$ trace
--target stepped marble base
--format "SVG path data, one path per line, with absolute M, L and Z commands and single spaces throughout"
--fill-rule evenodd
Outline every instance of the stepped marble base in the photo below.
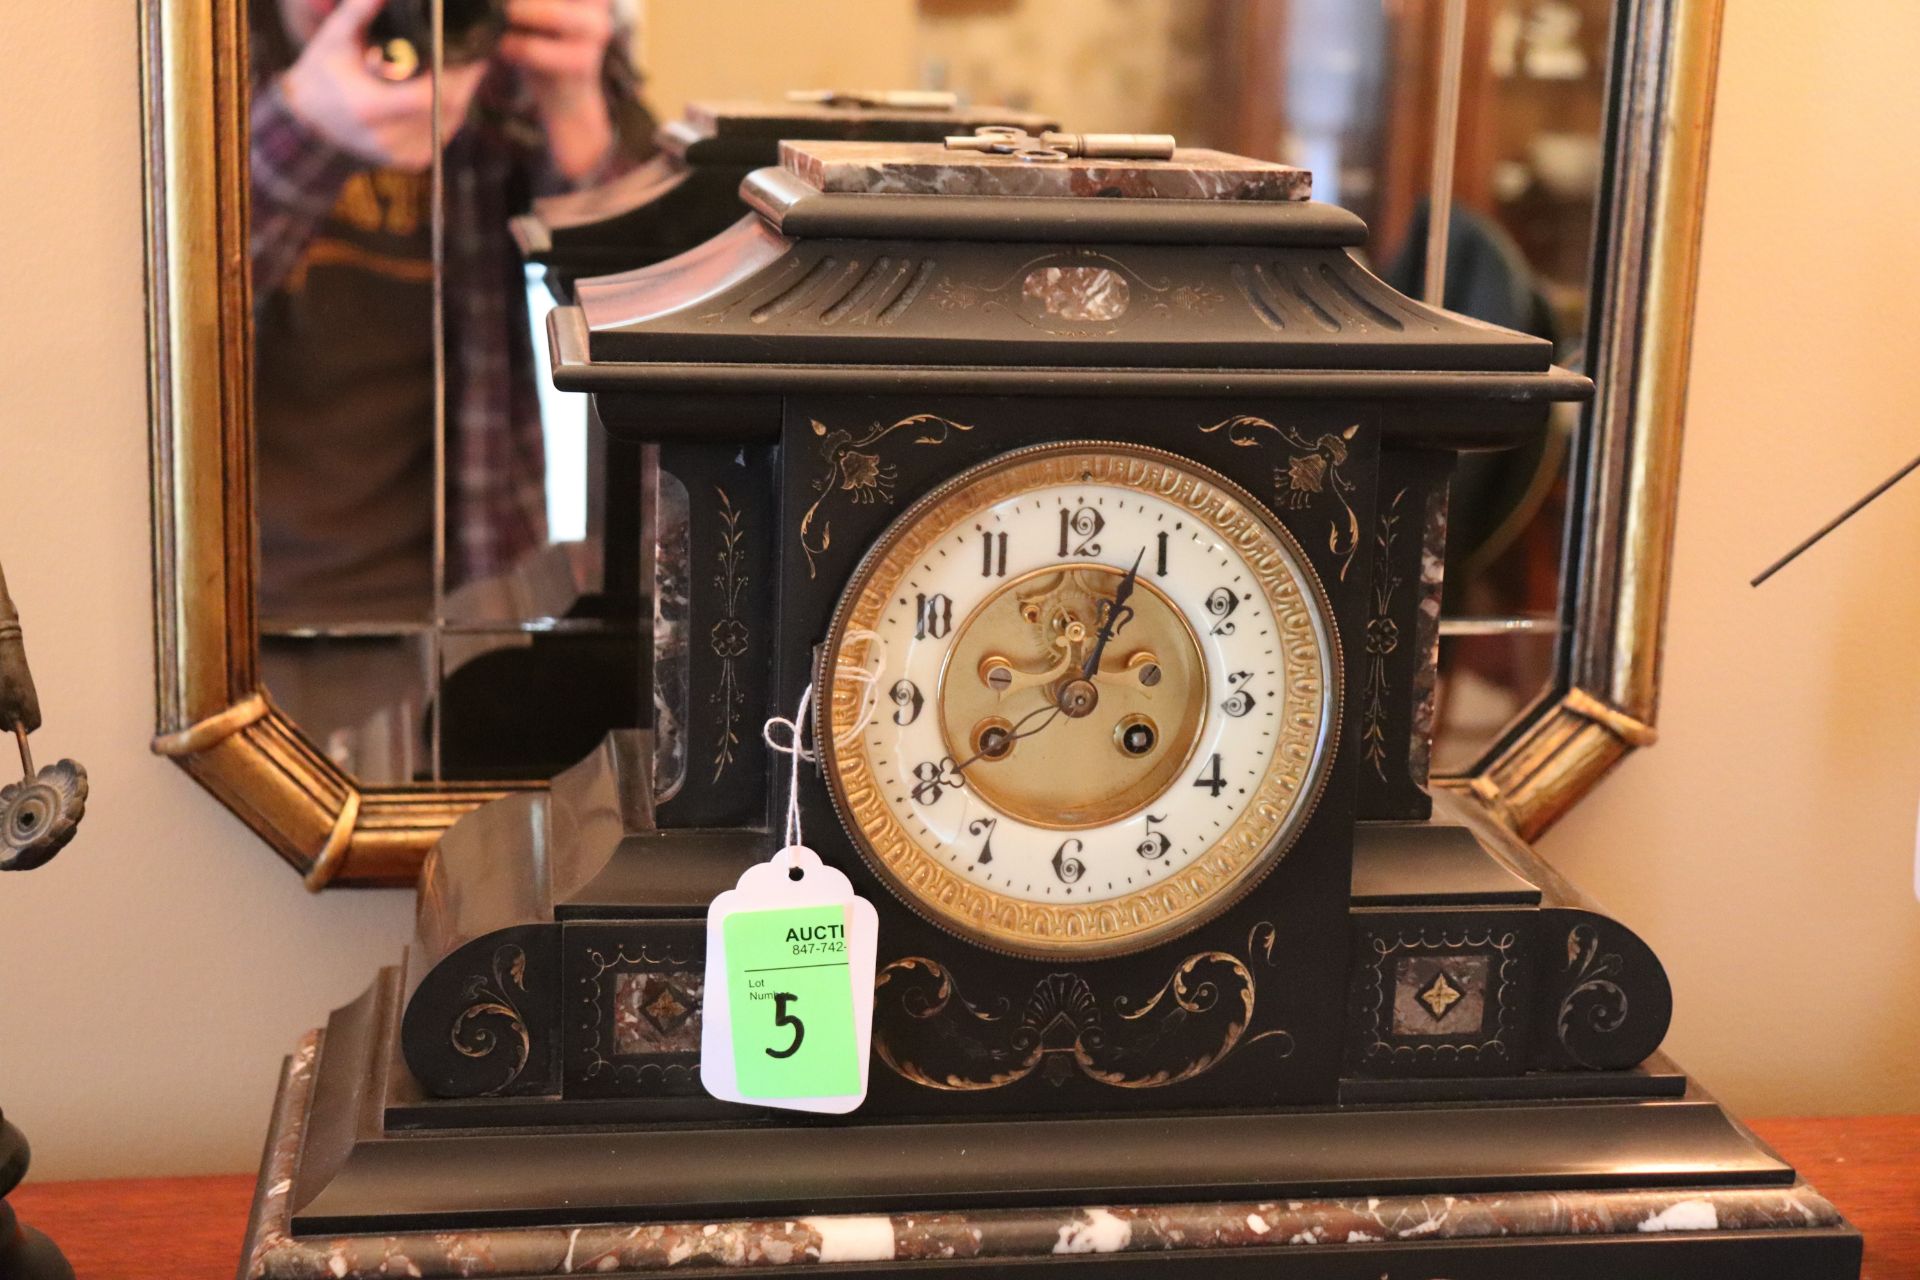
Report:
M 1806 1183 L 1403 1195 L 912 1212 L 913 1190 L 902 1189 L 902 1208 L 886 1213 L 735 1220 L 573 1224 L 295 1236 L 291 1200 L 297 1166 L 306 1142 L 321 1032 L 307 1036 L 285 1069 L 239 1273 L 243 1280 L 343 1280 L 389 1276 L 514 1278 L 576 1274 L 653 1275 L 683 1269 L 799 1267 L 808 1275 L 997 1276 L 1052 1262 L 1078 1275 L 1252 1276 L 1517 1280 L 1551 1274 L 1560 1280 L 1742 1276 L 1746 1280 L 1818 1280 L 1858 1276 L 1860 1240 L 1832 1206 Z

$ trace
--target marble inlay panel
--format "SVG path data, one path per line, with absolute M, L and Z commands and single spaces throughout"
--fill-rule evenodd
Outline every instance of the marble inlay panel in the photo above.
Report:
M 614 1051 L 618 1056 L 699 1052 L 701 1036 L 701 1010 L 704 976 L 697 971 L 640 971 L 618 973 L 614 986 Z
M 1108 268 L 1092 266 L 1047 266 L 1032 270 L 1023 281 L 1023 296 L 1035 302 L 1050 315 L 1074 321 L 1112 321 L 1125 314 L 1130 300 L 1130 287 L 1124 276 Z
M 1399 959 L 1395 971 L 1392 1028 L 1395 1035 L 1417 1037 L 1479 1035 L 1484 1028 L 1490 963 L 1487 956 L 1410 956 Z
M 1423 529 L 1419 591 L 1420 595 L 1416 641 L 1421 657 L 1413 682 L 1414 709 L 1409 767 L 1416 784 L 1427 786 L 1431 770 L 1432 739 L 1436 728 L 1440 615 L 1442 610 L 1449 487 L 1445 483 L 1436 485 L 1428 494 Z

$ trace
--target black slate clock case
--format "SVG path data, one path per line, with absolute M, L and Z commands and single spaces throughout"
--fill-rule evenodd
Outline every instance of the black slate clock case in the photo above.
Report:
M 292 1203 L 294 1232 L 844 1211 L 1272 1195 L 1623 1186 L 1788 1184 L 1794 1174 L 1656 1054 L 1672 1008 L 1664 970 L 1648 948 L 1512 841 L 1433 814 L 1426 779 L 1447 474 L 1458 451 L 1510 445 L 1541 429 L 1550 405 L 1589 393 L 1538 343 L 1397 296 L 1352 256 L 1365 230 L 1350 214 L 1273 194 L 1273 167 L 1202 152 L 1114 168 L 1097 195 L 862 194 L 802 180 L 845 153 L 827 151 L 753 174 L 743 192 L 758 214 L 680 260 L 581 284 L 550 324 L 557 385 L 591 392 L 607 429 L 641 446 L 643 490 L 670 474 L 687 490 L 688 776 L 672 795 L 653 796 L 649 732 L 617 734 L 545 793 L 504 800 L 455 826 L 428 860 L 413 950 L 328 1024 Z M 1330 597 L 1340 643 L 1343 692 L 1335 762 L 1312 816 L 1285 857 L 1241 902 L 1176 939 L 1116 959 L 1032 961 L 993 954 L 922 921 L 867 869 L 814 770 L 801 771 L 806 837 L 881 913 L 871 1096 L 848 1118 L 769 1114 L 708 1099 L 698 1087 L 698 1006 L 706 903 L 774 849 L 784 781 L 759 732 L 800 700 L 836 602 L 864 550 L 917 498 L 970 466 L 1029 444 L 1114 440 L 1150 445 L 1221 473 L 1292 531 Z M 1046 287 L 1065 278 L 1129 300 L 1104 312 Z
M 1027 960 L 994 954 L 923 919 L 877 878 L 855 848 L 816 771 L 806 773 L 802 809 L 809 843 L 851 876 L 882 918 L 875 1032 L 888 1067 L 874 1072 L 866 1113 L 917 1114 L 1101 1110 L 1130 1105 L 1127 1094 L 1152 1089 L 1167 1107 L 1334 1102 L 1342 1048 L 1339 1035 L 1300 1034 L 1308 1027 L 1339 1027 L 1344 988 L 1357 715 L 1343 707 L 1339 746 L 1314 812 L 1285 858 L 1239 904 L 1176 940 L 1115 959 Z M 787 555 L 765 603 L 779 608 L 773 651 L 777 704 L 792 707 L 817 674 L 809 659 L 863 553 L 913 500 L 969 467 L 1022 447 L 1068 441 L 1122 441 L 1168 447 L 1254 493 L 1272 493 L 1274 458 L 1234 442 L 1236 418 L 1283 421 L 1307 440 L 1338 439 L 1346 450 L 1342 478 L 1366 476 L 1376 464 L 1378 425 L 1353 416 L 1353 406 L 1297 406 L 1284 401 L 1130 400 L 1118 397 L 848 397 L 789 397 L 782 418 L 782 527 L 792 527 L 821 491 L 835 431 L 849 429 L 856 440 L 905 421 L 870 446 L 894 471 L 892 501 L 855 503 L 830 487 L 812 525 L 831 520 L 831 542 L 822 552 Z M 1348 689 L 1360 683 L 1356 660 L 1364 645 L 1364 571 L 1328 543 L 1338 505 L 1323 491 L 1324 501 L 1273 513 L 1296 537 L 1334 606 Z
M 1467 1053 L 1470 1029 L 1423 1039 L 1423 1052 L 1371 1061 L 1363 1048 L 1393 1036 L 1349 1014 L 1374 995 L 1353 987 L 1355 819 L 1423 819 L 1429 810 L 1410 731 L 1436 642 L 1430 615 L 1439 587 L 1416 572 L 1455 451 L 1508 444 L 1540 428 L 1550 402 L 1585 394 L 1586 381 L 1552 368 L 1546 343 L 1423 307 L 1390 291 L 1350 256 L 1365 230 L 1350 214 L 1297 200 L 854 195 L 814 190 L 788 169 L 768 169 L 744 188 L 761 216 L 656 269 L 581 282 L 579 306 L 554 313 L 557 383 L 590 391 L 610 432 L 655 448 L 651 464 L 687 488 L 690 525 L 687 619 L 691 688 L 708 691 L 684 722 L 690 782 L 649 805 L 648 834 L 596 876 L 603 901 L 558 903 L 525 940 L 527 982 L 554 992 L 584 966 L 579 942 L 624 914 L 628 953 L 687 946 L 707 900 L 771 845 L 782 782 L 758 729 L 799 702 L 834 607 L 865 550 L 918 497 L 973 465 L 1032 444 L 1112 440 L 1153 445 L 1216 471 L 1255 497 L 1298 541 L 1331 602 L 1344 667 L 1335 760 L 1311 817 L 1279 865 L 1233 908 L 1176 940 L 1112 960 L 1036 961 L 997 955 L 928 924 L 874 876 L 847 836 L 816 770 L 802 771 L 807 837 L 882 913 L 876 1066 L 864 1117 L 1334 1104 L 1344 1076 L 1521 1075 L 1532 1064 L 1515 1016 L 1531 941 L 1510 938 L 1504 984 L 1494 950 L 1453 973 L 1487 972 L 1468 996 L 1501 1034 Z M 507 1079 L 497 1055 L 472 1056 L 451 1037 L 468 974 L 486 969 L 500 931 L 442 922 L 422 931 L 406 1018 L 405 1055 L 429 1093 L 682 1099 L 705 1108 L 684 1044 L 596 1070 L 611 1016 L 612 987 L 597 983 L 601 1005 L 523 1022 L 548 1027 Z M 1102 273 L 1134 300 L 1109 318 L 1053 311 L 1026 284 L 1049 273 Z M 884 481 L 862 492 L 841 471 L 846 454 L 863 453 Z M 615 969 L 667 981 L 698 968 L 691 959 Z M 458 880 L 461 842 L 451 840 L 427 882 Z M 1394 526 L 1381 527 L 1380 495 L 1391 479 Z M 679 901 L 662 900 L 664 883 L 699 885 Z M 1248 190 L 1277 167 L 1245 163 Z
M 1414 765 L 1379 708 L 1411 725 L 1413 673 L 1383 699 L 1370 683 L 1370 599 L 1382 436 L 1393 433 L 1409 509 L 1425 512 L 1453 447 L 1495 445 L 1539 426 L 1548 401 L 1582 393 L 1583 381 L 1550 370 L 1546 344 L 1418 307 L 1382 286 L 1345 252 L 1364 232 L 1355 218 L 1318 205 L 1266 201 L 1252 224 L 1246 203 L 865 197 L 811 191 L 774 169 L 747 187 L 771 225 L 808 231 L 776 251 L 761 226 L 737 227 L 700 251 L 736 265 L 695 304 L 640 273 L 582 284 L 583 310 L 556 317 L 561 385 L 589 386 L 611 431 L 664 441 L 661 462 L 710 508 L 769 523 L 783 551 L 777 577 L 748 581 L 743 616 L 774 619 L 760 663 L 743 654 L 736 667 L 771 666 L 775 683 L 748 701 L 745 729 L 797 701 L 834 604 L 863 551 L 911 500 L 973 464 L 1023 446 L 1065 440 L 1130 440 L 1173 450 L 1259 495 L 1304 547 L 1335 608 L 1348 689 L 1332 776 L 1295 848 L 1242 904 L 1183 939 L 1131 957 L 1072 965 L 997 957 L 925 923 L 870 875 L 813 775 L 804 792 L 809 836 L 881 909 L 883 982 L 875 1020 L 883 1055 L 912 1069 L 876 1072 L 867 1114 L 1133 1106 L 1127 1091 L 1155 1090 L 1163 1106 L 1331 1103 L 1342 1066 L 1352 832 L 1361 760 L 1374 764 L 1373 815 L 1424 816 Z M 1110 320 L 1050 313 L 1021 286 L 1044 271 L 1109 273 L 1141 304 Z M 852 502 L 841 486 L 835 450 L 868 449 L 891 478 L 883 501 Z M 742 722 L 724 714 L 692 725 L 691 758 L 721 760 Z M 740 788 L 723 789 L 737 806 L 774 804 L 764 753 L 751 744 Z M 1420 593 L 1412 583 L 1381 611 L 1420 648 Z M 929 387 L 917 396 L 844 396 L 839 387 L 908 378 Z M 778 476 L 756 480 L 742 446 L 777 435 Z M 688 788 L 658 810 L 665 827 L 683 802 L 710 806 L 721 788 Z M 1239 367 L 1247 392 L 1222 398 L 1210 370 Z M 694 591 L 688 633 L 702 636 L 715 597 Z M 1121 1021 L 1115 1011 L 1151 1004 L 1159 993 L 1164 1014 Z M 1206 989 L 1205 1005 L 1165 997 L 1189 983 Z M 1203 975 L 1180 966 L 1200 956 L 1231 958 Z M 993 377 L 1010 384 L 999 397 L 964 394 Z M 640 388 L 691 384 L 706 394 L 660 396 Z M 1023 239 L 1003 238 L 1010 207 L 1023 217 Z M 989 1020 L 972 1014 L 974 1002 L 1015 1011 Z M 1428 531 L 1409 527 L 1399 544 L 1417 549 Z M 1362 731 L 1384 744 L 1363 755 Z M 924 1013 L 944 986 L 940 1015 Z

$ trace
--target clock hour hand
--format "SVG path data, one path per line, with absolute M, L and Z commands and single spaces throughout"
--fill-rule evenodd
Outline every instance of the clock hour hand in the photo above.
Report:
M 1110 603 L 1104 611 L 1104 617 L 1091 651 L 1082 669 L 1080 679 L 1090 682 L 1099 670 L 1101 657 L 1107 644 L 1125 621 L 1133 616 L 1133 611 L 1126 604 L 1134 589 L 1145 552 L 1143 545 L 1134 564 L 1122 578 Z
M 1044 729 L 1061 714 L 1061 708 L 1050 701 L 1024 715 L 1010 727 L 989 729 L 982 736 L 981 749 L 963 762 L 950 766 L 949 772 L 957 778 L 969 767 L 982 759 L 998 759 L 1004 757 L 1016 741 L 1033 735 Z

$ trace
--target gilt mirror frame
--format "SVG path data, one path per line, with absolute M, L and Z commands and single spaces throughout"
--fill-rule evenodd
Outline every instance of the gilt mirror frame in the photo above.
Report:
M 252 394 L 244 0 L 142 0 L 157 721 L 153 750 L 178 762 L 304 876 L 307 885 L 412 886 L 424 856 L 449 823 L 520 786 L 462 784 L 363 785 L 322 755 L 260 684 L 254 582 Z M 1597 224 L 1588 364 L 1597 386 L 1573 464 L 1582 504 L 1572 518 L 1561 608 L 1563 625 L 1558 683 L 1508 730 L 1471 772 L 1437 781 L 1524 838 L 1540 834 L 1631 750 L 1653 742 L 1710 120 L 1722 0 L 1618 0 L 1605 184 Z

